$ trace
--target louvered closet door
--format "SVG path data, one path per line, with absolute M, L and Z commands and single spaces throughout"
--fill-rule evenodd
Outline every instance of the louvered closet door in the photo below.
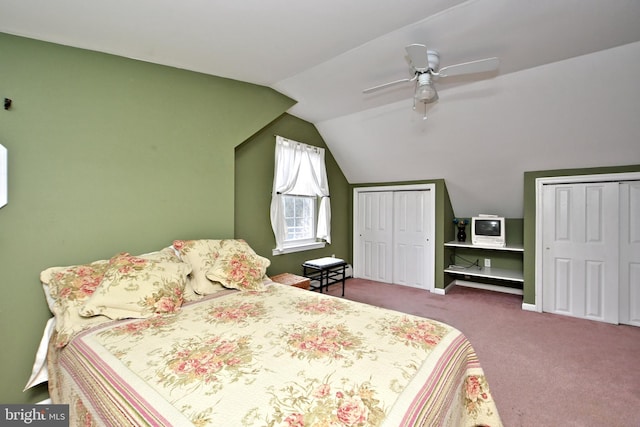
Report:
M 543 311 L 618 324 L 619 314 L 619 287 L 618 282 L 619 262 L 618 258 L 619 244 L 619 228 L 618 224 L 619 202 L 618 183 L 577 183 L 571 184 L 545 185 L 543 191 L 543 243 L 544 247 L 543 262 Z

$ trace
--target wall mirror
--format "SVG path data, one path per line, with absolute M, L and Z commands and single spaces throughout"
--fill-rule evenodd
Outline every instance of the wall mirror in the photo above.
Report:
M 6 205 L 8 201 L 8 182 L 7 157 L 7 150 L 4 146 L 0 144 L 0 208 Z

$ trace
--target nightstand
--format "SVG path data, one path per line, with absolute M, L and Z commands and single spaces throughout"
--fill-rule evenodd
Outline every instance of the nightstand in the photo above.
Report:
M 310 286 L 310 279 L 305 277 L 300 276 L 289 273 L 284 273 L 271 277 L 271 280 L 281 284 L 293 286 L 304 289 L 309 290 Z

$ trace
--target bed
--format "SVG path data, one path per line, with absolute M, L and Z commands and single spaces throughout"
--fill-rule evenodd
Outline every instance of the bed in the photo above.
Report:
M 272 282 L 265 274 L 268 261 L 254 253 L 245 242 L 238 240 L 175 241 L 171 247 L 146 255 L 119 254 L 110 259 L 79 266 L 53 267 L 40 275 L 57 324 L 48 344 L 47 367 L 51 402 L 69 404 L 71 426 L 111 425 L 196 426 L 502 426 L 482 368 L 470 343 L 459 330 L 439 322 Z

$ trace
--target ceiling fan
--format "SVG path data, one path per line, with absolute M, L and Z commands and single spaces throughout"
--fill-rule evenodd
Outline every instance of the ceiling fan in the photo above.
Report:
M 413 77 L 393 81 L 369 88 L 364 90 L 363 93 L 369 93 L 398 84 L 408 82 L 415 82 L 415 88 L 413 109 L 416 109 L 416 102 L 422 102 L 425 106 L 425 114 L 423 119 L 426 119 L 426 105 L 435 102 L 438 98 L 438 94 L 435 87 L 435 81 L 440 78 L 465 74 L 478 73 L 497 70 L 499 65 L 499 59 L 495 57 L 471 61 L 439 68 L 439 53 L 434 50 L 429 50 L 425 45 L 419 44 L 412 44 L 405 47 L 413 74 Z

